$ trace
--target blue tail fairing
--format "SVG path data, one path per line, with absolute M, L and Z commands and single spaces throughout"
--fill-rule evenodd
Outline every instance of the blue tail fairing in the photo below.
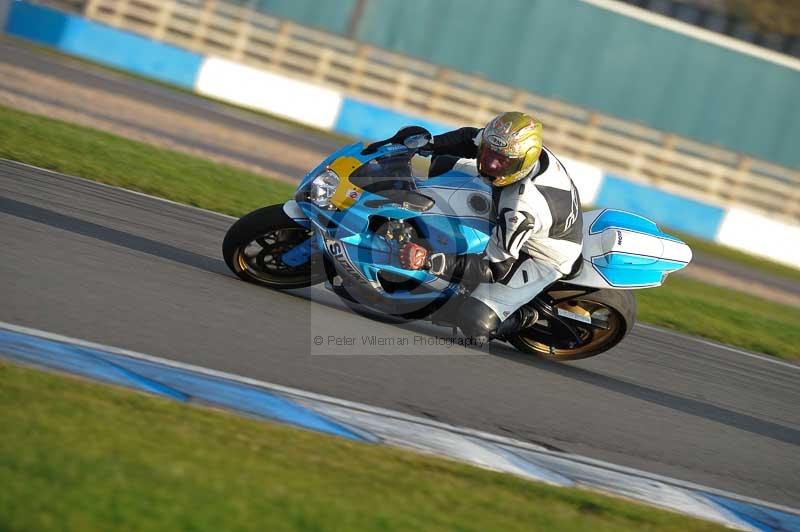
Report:
M 589 226 L 587 240 L 597 239 L 595 243 L 584 242 L 584 253 L 596 272 L 613 288 L 639 288 L 661 285 L 669 273 L 685 267 L 691 255 L 686 245 L 679 239 L 663 232 L 654 222 L 646 218 L 620 210 L 608 209 L 601 211 Z M 649 244 L 644 248 L 648 250 L 645 255 L 640 250 L 627 248 L 622 245 L 624 233 L 634 233 L 642 236 L 638 237 Z M 603 239 L 601 235 L 610 231 L 617 237 L 610 240 L 619 244 L 610 247 L 602 244 Z
M 606 229 L 611 228 L 619 228 L 642 233 L 674 241 L 681 242 L 678 238 L 672 236 L 661 231 L 655 222 L 638 215 L 624 211 L 612 209 L 606 209 L 602 213 L 591 225 L 589 231 L 590 234 L 600 233 Z

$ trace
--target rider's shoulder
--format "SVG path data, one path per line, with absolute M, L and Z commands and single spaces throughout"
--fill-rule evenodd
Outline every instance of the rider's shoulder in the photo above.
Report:
M 568 176 L 569 175 L 566 168 L 554 152 L 545 146 L 543 146 L 539 161 L 541 168 L 540 173 L 550 172 L 551 173 L 560 173 Z
M 568 187 L 571 183 L 571 179 L 565 166 L 551 150 L 543 147 L 537 166 L 534 179 L 536 185 L 553 186 L 560 188 Z
M 510 201 L 516 203 L 526 200 L 531 191 L 535 190 L 535 181 L 536 176 L 535 172 L 531 172 L 529 175 L 501 189 L 500 196 L 502 203 L 507 203 Z

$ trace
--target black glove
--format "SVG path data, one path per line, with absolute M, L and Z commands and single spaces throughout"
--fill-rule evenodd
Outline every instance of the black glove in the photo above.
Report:
M 400 129 L 395 135 L 388 139 L 372 143 L 365 148 L 361 153 L 365 155 L 373 153 L 382 146 L 389 144 L 404 144 L 404 141 L 408 138 L 417 135 L 422 135 L 426 136 L 430 139 L 432 139 L 430 132 L 426 129 L 420 126 L 407 126 Z M 430 140 L 427 144 L 430 145 Z

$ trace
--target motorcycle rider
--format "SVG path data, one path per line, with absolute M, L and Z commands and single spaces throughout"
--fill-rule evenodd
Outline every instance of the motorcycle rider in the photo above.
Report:
M 426 148 L 433 154 L 429 176 L 438 175 L 458 165 L 460 169 L 471 166 L 492 187 L 493 209 L 497 219 L 484 253 L 453 257 L 436 254 L 429 256 L 426 248 L 415 243 L 406 243 L 400 250 L 400 262 L 406 269 L 426 269 L 438 276 L 461 281 L 471 293 L 459 309 L 458 321 L 464 335 L 482 341 L 512 333 L 530 325 L 538 319 L 537 311 L 525 305 L 550 284 L 571 273 L 582 250 L 582 213 L 578 192 L 566 170 L 553 153 L 542 145 L 542 123 L 525 113 L 507 112 L 494 117 L 483 129 L 465 127 L 436 136 Z

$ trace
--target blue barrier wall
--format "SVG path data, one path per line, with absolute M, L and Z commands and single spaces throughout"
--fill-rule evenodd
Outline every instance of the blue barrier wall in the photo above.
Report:
M 724 215 L 724 209 L 626 180 L 612 175 L 606 174 L 600 187 L 595 202 L 597 206 L 627 210 L 654 220 L 666 227 L 711 240 L 716 237 Z
M 72 15 L 44 7 L 23 2 L 13 2 L 5 24 L 5 31 L 9 34 L 54 47 L 71 54 L 183 87 L 192 89 L 203 59 L 200 55 L 180 48 L 116 29 Z
M 58 11 L 21 2 L 13 2 L 4 27 L 6 33 L 34 41 L 38 43 L 58 48 L 67 23 L 68 17 L 64 14 Z
M 409 115 L 381 107 L 376 105 L 345 97 L 342 103 L 338 117 L 334 125 L 334 130 L 340 133 L 371 140 L 376 140 L 390 137 L 402 127 L 409 125 L 420 125 L 435 134 L 441 133 L 454 128 L 450 126 L 428 120 L 418 116 Z

